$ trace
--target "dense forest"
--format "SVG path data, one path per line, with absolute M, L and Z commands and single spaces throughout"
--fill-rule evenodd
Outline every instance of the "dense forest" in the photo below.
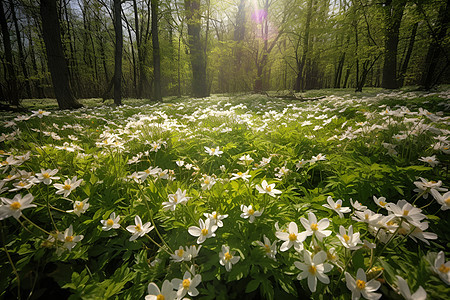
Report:
M 1 43 L 0 101 L 19 106 L 21 98 L 57 98 L 60 109 L 81 107 L 76 98 L 114 98 L 115 104 L 120 104 L 122 97 L 144 98 L 159 101 L 165 96 L 190 95 L 196 97 L 204 97 L 214 93 L 255 92 L 288 90 L 297 92 L 311 89 L 330 88 L 353 88 L 360 92 L 366 85 L 394 89 L 407 85 L 415 85 L 427 90 L 438 84 L 450 82 L 450 39 L 448 33 L 450 14 L 450 0 L 187 0 L 183 1 L 157 0 L 0 0 Z

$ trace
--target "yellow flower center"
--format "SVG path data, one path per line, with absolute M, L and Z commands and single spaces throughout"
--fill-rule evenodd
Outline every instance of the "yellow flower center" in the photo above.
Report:
M 106 223 L 108 227 L 109 225 L 110 227 L 114 225 L 114 221 L 112 219 L 108 219 Z
M 448 205 L 450 205 L 450 197 L 446 199 L 443 201 Z
M 204 184 L 208 185 L 210 182 L 210 180 L 209 179 L 205 179 L 204 182 Z
M 348 235 L 344 234 L 343 237 L 346 242 L 347 242 L 351 239 L 350 238 Z
M 379 201 L 379 205 L 383 207 L 386 206 L 387 203 L 381 200 Z
M 18 185 L 22 187 L 24 187 L 26 184 L 25 183 L 21 181 L 21 183 L 20 181 Z
M 47 172 L 42 174 L 43 178 L 48 179 L 50 178 L 49 172 L 48 174 Z
M 447 273 L 450 272 L 450 267 L 445 266 L 445 264 L 442 264 L 439 268 L 438 270 L 443 273 Z
M 232 257 L 232 255 L 228 252 L 227 251 L 224 255 L 225 260 L 230 260 Z
M 70 190 L 71 189 L 71 185 L 69 184 L 65 184 L 63 187 L 64 190 Z
M 16 210 L 20 209 L 22 205 L 17 201 L 15 203 L 14 201 L 11 205 L 10 203 L 10 208 L 14 210 Z
M 336 255 L 335 255 L 332 253 L 328 251 L 327 252 L 327 259 L 330 260 L 335 260 L 336 259 Z
M 314 224 L 311 224 L 310 228 L 312 229 L 310 230 L 317 231 L 318 230 L 318 226 L 317 223 L 313 223 Z
M 264 247 L 265 247 L 265 251 L 266 253 L 270 253 L 271 251 L 270 245 L 265 244 Z
M 244 174 L 242 172 L 238 172 L 237 174 L 238 176 L 242 176 Z
M 135 226 L 135 230 L 139 232 L 143 230 L 142 229 L 141 224 L 140 226 L 139 224 Z
M 217 213 L 215 213 L 211 216 L 215 219 L 217 219 L 218 215 L 217 217 Z
M 368 220 L 369 218 L 369 214 L 365 214 L 365 219 Z
M 289 239 L 290 241 L 294 241 L 297 240 L 297 235 L 294 233 L 290 233 L 289 235 Z
M 65 242 L 72 242 L 74 238 L 73 236 L 69 236 L 65 237 Z
M 182 283 L 183 288 L 185 289 L 189 289 L 190 285 L 190 280 L 188 279 L 184 279 Z
M 267 186 L 266 189 L 268 192 L 271 192 L 272 188 L 271 186 Z
M 336 204 L 336 209 L 337 209 L 341 208 L 341 204 Z
M 157 295 L 156 299 L 159 300 L 165 300 L 165 298 L 162 294 L 158 294 L 160 295 Z
M 403 215 L 404 216 L 408 216 L 409 212 L 409 210 L 404 210 Z
M 201 234 L 203 235 L 207 235 L 208 233 L 208 229 L 204 228 L 201 230 Z
M 80 204 L 76 204 L 76 209 L 80 210 L 83 209 L 84 205 L 84 203 L 82 202 L 78 203 Z
M 150 174 L 150 170 L 148 169 L 146 169 L 145 172 L 146 174 Z
M 362 280 L 356 280 L 356 287 L 361 290 L 365 288 L 366 282 Z
M 178 252 L 177 256 L 178 255 L 180 257 L 182 257 L 184 253 L 184 250 L 183 249 L 179 249 Z
M 211 152 L 214 153 L 215 152 L 215 148 L 211 148 Z
M 177 203 L 178 200 L 176 195 L 174 195 L 173 198 L 175 203 Z
M 385 224 L 389 226 L 394 226 L 396 223 L 392 221 L 390 221 Z
M 313 265 L 311 265 L 308 270 L 310 273 L 314 275 L 317 271 L 317 268 Z
M 253 215 L 255 212 L 256 211 L 252 208 L 251 207 L 248 211 L 248 214 Z

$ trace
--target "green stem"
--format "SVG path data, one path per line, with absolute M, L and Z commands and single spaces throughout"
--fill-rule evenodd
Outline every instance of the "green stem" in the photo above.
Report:
M 43 232 L 49 235 L 50 235 L 50 232 L 47 231 L 36 224 L 26 217 L 26 216 L 22 214 L 22 217 L 32 225 L 34 226 Z
M 12 268 L 17 280 L 17 299 L 21 300 L 20 287 L 20 278 L 16 268 L 12 259 L 6 246 L 2 224 L 0 221 L 0 228 L 3 246 L 3 247 L 8 258 L 8 260 Z

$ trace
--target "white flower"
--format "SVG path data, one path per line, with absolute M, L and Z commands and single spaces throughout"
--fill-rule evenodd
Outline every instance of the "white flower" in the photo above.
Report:
M 363 211 L 367 209 L 367 206 L 362 205 L 361 203 L 356 200 L 353 202 L 352 198 L 350 198 L 350 202 L 352 206 L 355 210 Z
M 443 251 L 440 251 L 437 256 L 432 268 L 435 273 L 438 274 L 441 279 L 448 285 L 450 285 L 450 261 L 445 262 L 445 255 Z
M 278 178 L 282 178 L 283 176 L 287 176 L 289 173 L 291 171 L 284 166 L 280 168 L 279 169 L 277 174 L 276 172 L 275 176 Z M 277 170 L 276 168 L 275 170 Z
M 135 218 L 135 225 L 130 225 L 126 227 L 126 228 L 132 235 L 129 240 L 132 241 L 136 240 L 138 237 L 142 237 L 143 236 L 154 228 L 151 224 L 152 223 L 148 222 L 142 225 L 142 221 L 140 217 L 136 215 Z
M 299 252 L 303 250 L 303 243 L 307 236 L 308 236 L 306 232 L 299 233 L 297 224 L 294 222 L 290 222 L 288 228 L 288 232 L 282 231 L 278 231 L 275 233 L 276 237 L 285 242 L 280 246 L 280 251 L 284 252 L 291 248 L 293 245 L 295 250 Z
M 166 279 L 163 283 L 161 290 L 159 288 L 154 282 L 151 282 L 148 286 L 148 295 L 145 296 L 145 300 L 173 300 L 177 299 L 177 294 L 171 282 L 167 280 Z
M 190 261 L 194 258 L 197 257 L 200 250 L 202 246 L 200 245 L 199 244 L 198 248 L 194 245 L 192 245 L 189 247 L 186 246 L 185 254 L 186 252 L 185 261 Z
M 428 163 L 431 167 L 434 167 L 438 165 L 439 163 L 440 162 L 436 160 L 436 156 L 434 154 L 433 156 L 427 157 L 422 157 L 418 160 L 420 161 Z
M 12 199 L 0 197 L 2 204 L 4 205 L 0 205 L 0 220 L 2 220 L 12 216 L 16 219 L 19 219 L 22 214 L 22 210 L 32 207 L 36 207 L 36 205 L 30 203 L 34 200 L 34 197 L 30 194 L 25 195 L 23 198 L 21 194 L 16 194 Z
M 308 220 L 302 217 L 301 216 L 300 221 L 306 230 L 305 232 L 306 236 L 314 235 L 319 241 L 322 241 L 324 237 L 328 237 L 333 232 L 330 230 L 324 230 L 330 225 L 330 221 L 326 218 L 322 219 L 318 222 L 316 217 L 314 213 L 310 212 L 308 214 Z
M 441 205 L 441 210 L 446 211 L 444 210 L 450 209 L 450 192 L 446 192 L 445 194 L 441 195 L 438 191 L 433 189 L 432 191 L 431 189 L 431 193 L 436 201 Z
M 68 213 L 73 212 L 79 217 L 81 214 L 85 213 L 88 208 L 89 208 L 90 204 L 86 202 L 90 199 L 88 198 L 87 198 L 82 201 L 78 201 L 78 200 L 73 203 L 73 210 L 69 210 L 67 211 Z
M 326 160 L 326 156 L 321 154 L 320 152 L 317 156 L 312 156 L 312 157 L 310 161 L 312 164 L 318 161 L 321 161 Z
M 174 262 L 180 262 L 186 260 L 187 254 L 187 253 L 181 245 L 179 248 L 179 249 L 174 251 L 174 254 L 171 254 L 171 257 Z
M 46 169 L 48 170 L 41 169 L 41 173 L 36 173 L 37 179 L 40 181 L 38 182 L 42 182 L 47 185 L 48 185 L 52 183 L 52 180 L 57 180 L 61 178 L 57 176 L 53 176 L 58 172 L 58 169 L 50 170 L 52 169 Z
M 270 258 L 276 261 L 277 247 L 276 242 L 275 240 L 272 244 L 269 239 L 264 235 L 263 238 L 264 239 L 264 243 L 260 241 L 256 241 L 256 243 L 264 248 L 265 255 L 269 258 Z
M 248 181 L 248 177 L 249 178 L 252 176 L 248 174 L 249 170 L 245 171 L 247 172 L 241 173 L 243 172 L 232 173 L 232 178 L 229 180 L 243 179 L 244 181 Z
M 352 300 L 358 300 L 362 295 L 365 299 L 374 300 L 379 299 L 382 295 L 374 292 L 381 286 L 381 283 L 373 279 L 367 282 L 366 274 L 362 268 L 359 268 L 356 276 L 356 280 L 347 272 L 345 272 L 345 276 L 347 288 L 352 292 Z
M 102 225 L 102 230 L 107 231 L 108 231 L 111 229 L 116 229 L 120 227 L 119 223 L 120 219 L 120 215 L 116 217 L 115 212 L 112 212 L 110 215 L 109 219 L 100 221 L 103 226 Z
M 249 218 L 249 222 L 252 223 L 254 222 L 255 218 L 261 216 L 264 210 L 264 208 L 260 211 L 255 210 L 252 206 L 252 205 L 247 206 L 242 204 L 240 208 L 243 213 L 240 216 L 240 217 L 245 219 Z
M 340 218 L 343 218 L 343 213 L 347 213 L 351 212 L 351 209 L 348 207 L 342 207 L 342 200 L 340 199 L 335 202 L 333 200 L 331 196 L 328 196 L 327 200 L 328 204 L 321 205 L 334 211 L 338 214 Z
M 219 146 L 218 146 L 215 148 L 210 148 L 205 146 L 204 149 L 205 147 L 206 153 L 207 153 L 211 156 L 218 156 L 218 157 L 224 152 L 219 150 Z
M 178 188 L 175 194 L 170 194 L 168 195 L 169 201 L 167 202 L 163 202 L 162 204 L 165 211 L 169 210 L 174 211 L 178 203 L 179 204 L 185 204 L 190 198 L 191 197 L 186 197 L 186 190 L 183 191 L 179 188 Z
M 219 254 L 220 261 L 219 259 L 219 261 L 222 266 L 225 266 L 226 271 L 228 271 L 228 273 L 231 269 L 233 264 L 235 264 L 240 260 L 240 256 L 234 256 L 235 252 L 236 251 L 230 251 L 230 249 L 228 246 L 222 245 L 222 250 Z
M 153 152 L 159 152 L 157 151 L 161 148 L 161 144 L 157 142 L 154 142 L 150 143 L 151 148 L 150 151 Z
M 82 240 L 85 237 L 82 235 L 74 236 L 73 233 L 73 228 L 71 224 L 64 232 L 65 233 L 58 233 L 58 240 L 62 242 L 64 242 L 64 247 L 66 247 L 70 252 L 72 248 L 75 247 L 76 243 Z
M 39 109 L 38 111 L 32 111 L 33 114 L 29 117 L 39 116 L 37 117 L 41 118 L 44 116 L 46 116 L 50 115 L 50 112 L 44 111 Z
M 348 231 L 348 235 L 344 227 L 341 225 L 339 229 L 339 234 L 337 236 L 345 248 L 347 248 L 351 250 L 356 250 L 362 247 L 357 245 L 362 243 L 360 239 L 360 233 L 353 233 L 353 229 L 352 225 L 350 225 Z
M 77 176 L 74 176 L 71 180 L 69 179 L 65 180 L 64 184 L 53 184 L 53 186 L 57 189 L 56 194 L 63 194 L 64 197 L 66 197 L 81 184 L 82 180 L 83 179 L 77 180 Z
M 216 225 L 219 227 L 223 227 L 223 222 L 222 220 L 228 217 L 228 214 L 222 215 L 215 211 L 210 214 L 208 213 L 204 213 L 203 215 L 207 218 L 211 219 L 212 225 Z
M 308 286 L 311 292 L 315 293 L 317 285 L 317 279 L 326 285 L 330 283 L 328 276 L 324 274 L 328 272 L 334 267 L 330 264 L 324 263 L 327 258 L 327 254 L 323 251 L 319 252 L 312 257 L 309 251 L 306 250 L 303 252 L 304 262 L 305 263 L 296 261 L 294 264 L 296 267 L 302 271 L 297 277 L 298 281 L 307 278 Z
M 396 216 L 404 219 L 415 226 L 420 226 L 419 224 L 421 220 L 422 220 L 427 217 L 425 215 L 421 213 L 422 210 L 413 206 L 408 202 L 405 200 L 400 200 L 396 203 L 398 204 L 391 203 L 388 205 L 388 209 Z
M 379 219 L 383 217 L 381 214 L 377 214 L 370 210 L 371 209 L 367 209 L 363 211 L 356 211 L 354 212 L 355 216 L 352 217 L 352 219 L 359 222 L 363 222 L 374 226 L 378 223 Z
M 214 177 L 206 175 L 203 175 L 202 183 L 201 184 L 201 188 L 204 190 L 210 190 L 212 186 L 216 183 L 216 179 L 215 181 Z
M 414 182 L 414 186 L 415 184 L 417 188 L 412 191 L 419 193 L 424 193 L 423 196 L 424 199 L 427 199 L 428 195 L 429 192 L 434 189 L 441 192 L 445 192 L 449 189 L 441 187 L 442 183 L 441 179 L 438 182 L 434 181 L 428 181 L 428 180 L 421 177 L 420 178 L 421 181 L 418 181 Z
M 409 287 L 406 281 L 401 276 L 397 275 L 396 274 L 398 285 L 398 286 L 400 293 L 404 298 L 406 300 L 425 300 L 427 296 L 426 291 L 421 287 L 423 286 L 419 286 L 418 290 L 413 294 L 412 295 Z
M 373 199 L 374 201 L 379 207 L 387 209 L 388 203 L 387 201 L 386 203 L 386 199 L 385 197 L 381 197 L 377 198 L 376 196 L 373 196 Z
M 182 167 L 183 166 L 185 162 L 182 160 L 177 160 L 176 162 L 177 166 Z
M 211 219 L 207 218 L 205 222 L 201 219 L 199 219 L 199 227 L 195 226 L 192 226 L 188 228 L 188 233 L 195 237 L 198 237 L 197 242 L 199 244 L 203 243 L 207 238 L 211 237 L 215 237 L 215 233 L 213 233 L 217 230 L 218 226 L 212 224 Z
M 248 154 L 242 156 L 238 159 L 241 161 L 239 164 L 246 165 L 248 165 L 254 161 L 252 157 Z
M 267 194 L 273 197 L 277 197 L 274 195 L 278 194 L 281 194 L 282 192 L 281 191 L 274 188 L 275 187 L 275 183 L 273 183 L 269 185 L 266 180 L 263 180 L 261 184 L 261 186 L 257 185 L 256 184 L 256 189 L 260 192 L 258 193 Z
M 308 163 L 310 163 L 310 160 L 306 160 L 302 159 L 303 160 L 298 161 L 295 166 L 296 166 L 297 170 L 303 167 Z
M 172 284 L 175 289 L 179 288 L 178 289 L 177 294 L 178 299 L 182 299 L 186 294 L 193 297 L 198 296 L 199 292 L 196 287 L 200 284 L 201 280 L 201 274 L 196 274 L 192 279 L 190 272 L 186 271 L 183 276 L 183 280 L 176 278 L 172 280 Z

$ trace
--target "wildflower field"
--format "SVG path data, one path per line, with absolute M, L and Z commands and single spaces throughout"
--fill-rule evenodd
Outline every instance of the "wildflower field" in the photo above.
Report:
M 449 220 L 450 188 L 450 92 L 384 92 L 372 90 L 366 94 L 323 91 L 325 98 L 307 101 L 286 100 L 259 95 L 217 96 L 201 99 L 166 99 L 161 104 L 129 99 L 120 107 L 100 106 L 99 100 L 84 101 L 87 108 L 69 111 L 56 111 L 49 101 L 29 101 L 30 113 L 1 114 L 0 159 L 0 299 L 300 299 L 447 299 L 450 294 L 450 224 Z

